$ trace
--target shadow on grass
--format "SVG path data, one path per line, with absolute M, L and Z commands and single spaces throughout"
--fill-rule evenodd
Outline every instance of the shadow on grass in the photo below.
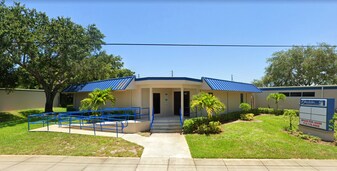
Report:
M 19 118 L 21 119 L 4 122 L 1 122 L 0 124 L 0 128 L 12 126 L 16 126 L 15 125 L 27 122 L 27 119 L 23 118 Z
M 19 113 L 23 116 L 27 118 L 28 116 L 32 114 L 36 114 L 43 113 L 43 111 L 41 110 L 26 110 L 18 112 Z
M 23 118 L 12 114 L 8 112 L 0 112 L 0 122 L 5 122 L 19 120 Z

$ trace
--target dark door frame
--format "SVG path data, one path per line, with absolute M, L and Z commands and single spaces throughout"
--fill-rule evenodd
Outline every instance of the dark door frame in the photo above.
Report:
M 174 98 L 173 96 L 173 101 L 174 115 L 180 115 L 180 111 L 179 110 L 181 107 L 181 91 L 174 91 L 173 94 Z M 190 116 L 190 91 L 185 91 L 183 92 L 184 94 L 184 98 L 183 96 L 184 104 L 184 116 Z M 186 93 L 188 94 L 185 94 Z M 176 97 L 177 96 L 179 97 Z
M 153 113 L 156 114 L 160 114 L 161 112 L 161 106 L 160 93 L 153 93 Z

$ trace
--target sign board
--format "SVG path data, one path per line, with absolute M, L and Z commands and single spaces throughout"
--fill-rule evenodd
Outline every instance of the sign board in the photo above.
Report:
M 334 112 L 334 99 L 300 99 L 300 108 L 299 112 L 300 118 L 300 125 L 308 126 L 311 127 L 328 131 L 332 130 L 333 129 L 329 127 L 329 123 L 332 118 L 333 118 Z

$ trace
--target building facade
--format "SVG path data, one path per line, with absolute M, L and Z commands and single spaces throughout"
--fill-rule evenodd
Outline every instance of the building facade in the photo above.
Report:
M 190 109 L 190 102 L 193 96 L 201 92 L 205 92 L 215 95 L 226 107 L 226 112 L 230 112 L 239 110 L 239 104 L 243 102 L 249 103 L 253 106 L 255 106 L 255 102 L 253 94 L 262 92 L 258 88 L 251 84 L 236 82 L 204 77 L 200 79 L 189 78 L 185 77 L 151 77 L 137 78 L 133 76 L 131 77 L 127 77 L 91 82 L 86 84 L 71 86 L 64 90 L 63 93 L 72 93 L 74 98 L 74 107 L 79 108 L 81 100 L 87 97 L 90 92 L 97 88 L 102 89 L 110 88 L 114 91 L 111 92 L 116 99 L 114 107 L 135 107 L 148 108 L 149 112 L 154 114 L 156 116 L 169 116 L 180 115 L 180 109 L 184 116 L 188 116 L 192 117 L 196 116 L 205 115 L 205 111 L 198 111 Z M 106 107 L 111 107 L 111 104 L 107 104 Z

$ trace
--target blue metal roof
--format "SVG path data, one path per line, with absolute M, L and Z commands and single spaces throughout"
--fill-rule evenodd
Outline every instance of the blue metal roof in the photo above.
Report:
M 184 80 L 188 81 L 203 82 L 201 81 L 203 80 L 199 79 L 184 77 L 146 77 L 142 78 L 136 78 L 135 81 L 139 81 L 152 80 Z
M 207 84 L 212 90 L 230 91 L 247 92 L 251 92 L 258 93 L 263 92 L 254 85 L 252 84 L 238 82 L 223 80 L 216 79 L 203 77 L 202 80 L 204 80 Z
M 125 90 L 127 87 L 135 77 L 136 76 L 132 76 L 130 77 L 116 78 L 112 79 L 96 81 L 95 82 L 91 82 L 84 84 L 75 85 L 67 87 L 63 92 L 90 92 L 97 88 L 101 89 L 105 89 L 110 88 L 113 90 Z

